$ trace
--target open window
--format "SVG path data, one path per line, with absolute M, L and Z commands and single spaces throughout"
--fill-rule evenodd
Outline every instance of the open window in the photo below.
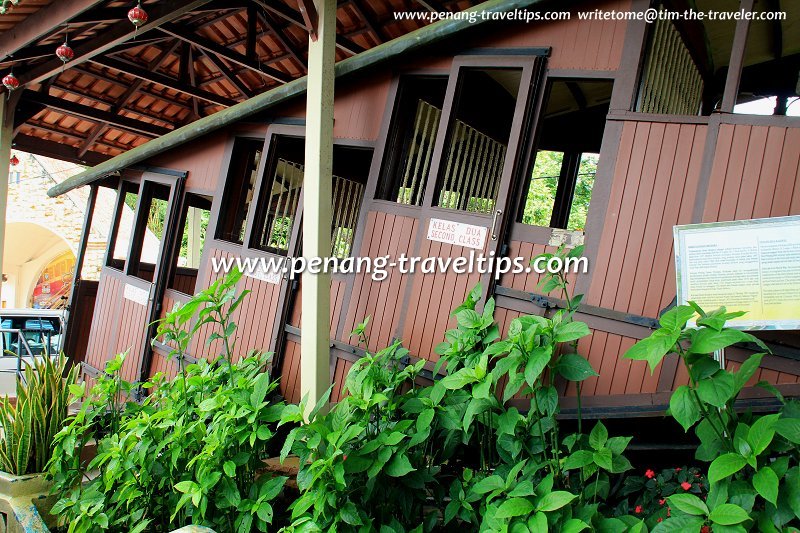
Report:
M 523 200 L 517 220 L 523 224 L 581 231 L 585 228 L 587 212 L 592 192 L 612 89 L 613 82 L 605 80 L 553 79 L 547 84 L 534 159 L 530 164 L 523 190 Z
M 248 211 L 253 196 L 256 178 L 261 157 L 263 141 L 251 139 L 237 138 L 234 143 L 228 173 L 226 179 L 216 233 L 216 237 L 221 240 L 243 245 Z
M 396 101 L 392 116 L 383 164 L 377 198 L 409 205 L 421 205 L 427 180 L 447 86 L 447 76 L 409 76 L 400 77 Z
M 206 238 L 206 234 L 210 217 L 211 199 L 204 196 L 188 193 L 186 197 L 180 219 L 180 225 L 181 231 L 173 259 L 168 288 L 187 294 L 194 294 L 198 272 Z
M 261 185 L 250 243 L 250 247 L 279 255 L 288 255 L 291 250 L 292 230 L 296 224 L 304 174 L 304 138 L 284 135 L 273 135 Z M 372 149 L 340 145 L 335 145 L 333 156 L 332 213 L 332 256 L 345 258 L 351 254 L 356 225 L 363 197 L 372 157 Z
M 154 281 L 154 275 L 165 234 L 171 188 L 167 185 L 147 181 L 144 185 L 133 236 L 132 256 L 128 270 L 128 274 L 150 282 Z
M 762 115 L 800 116 L 800 41 L 797 37 L 797 29 L 800 25 L 800 6 L 795 2 L 775 2 L 764 0 L 756 0 L 753 9 L 755 17 L 749 24 L 747 39 L 744 51 L 743 64 L 734 113 Z M 786 20 L 767 20 L 780 12 L 786 13 Z
M 138 201 L 139 185 L 131 182 L 123 182 L 117 200 L 117 204 L 110 234 L 107 265 L 124 272 L 128 257 L 135 220 L 135 214 Z
M 450 117 L 435 190 L 434 205 L 438 207 L 483 214 L 491 213 L 496 203 L 523 73 L 522 68 L 489 68 L 465 67 L 460 69 L 452 111 Z

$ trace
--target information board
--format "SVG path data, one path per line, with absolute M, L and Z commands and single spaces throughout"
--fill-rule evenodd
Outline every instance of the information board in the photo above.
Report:
M 674 226 L 678 305 L 693 301 L 706 311 L 725 306 L 730 311 L 746 311 L 745 315 L 728 323 L 729 327 L 740 329 L 800 329 L 800 216 L 771 218 Z

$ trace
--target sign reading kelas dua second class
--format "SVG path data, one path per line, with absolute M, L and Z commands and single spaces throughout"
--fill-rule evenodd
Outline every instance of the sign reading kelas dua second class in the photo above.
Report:
M 707 312 L 723 306 L 729 311 L 744 311 L 746 315 L 729 321 L 728 326 L 740 329 L 800 329 L 800 216 L 674 226 L 678 299 L 680 305 L 692 300 Z
M 440 219 L 432 218 L 429 222 L 427 237 L 428 240 L 457 245 L 475 249 L 483 249 L 485 244 L 488 231 L 487 227 L 473 225 Z

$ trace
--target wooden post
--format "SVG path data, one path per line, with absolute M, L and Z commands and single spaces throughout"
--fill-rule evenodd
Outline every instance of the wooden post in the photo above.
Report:
M 11 150 L 13 135 L 14 110 L 18 98 L 17 94 L 8 95 L 5 93 L 0 93 L 0 98 L 2 101 L 0 104 L 0 271 L 2 271 L 4 252 L 7 205 L 8 197 L 9 163 L 11 156 Z M 0 307 L 2 304 L 2 273 L 0 273 Z M 11 303 L 11 307 L 15 306 Z
M 316 39 L 309 38 L 309 49 L 305 152 L 305 171 L 303 187 L 303 254 L 306 259 L 328 257 L 331 253 L 333 123 L 336 14 L 336 0 L 314 0 L 318 18 Z M 301 321 L 301 395 L 307 398 L 306 415 L 314 407 L 330 386 L 331 379 L 329 367 L 330 353 L 330 273 L 316 273 L 304 272 L 302 276 Z
M 750 23 L 750 19 L 744 18 L 737 21 L 735 31 L 731 54 L 721 106 L 721 112 L 726 113 L 732 113 L 736 103 L 747 41 Z M 749 13 L 753 10 L 754 0 L 741 0 L 739 8 L 742 11 Z

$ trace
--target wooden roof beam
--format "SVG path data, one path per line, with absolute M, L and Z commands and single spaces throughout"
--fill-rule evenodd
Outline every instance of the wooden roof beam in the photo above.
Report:
M 202 37 L 191 32 L 188 28 L 175 24 L 166 24 L 159 28 L 159 30 L 191 44 L 198 48 L 224 59 L 230 62 L 249 69 L 257 73 L 274 79 L 281 83 L 285 83 L 291 80 L 291 76 L 277 69 L 269 67 L 264 67 L 256 60 L 248 58 L 247 56 L 211 40 Z
M 211 0 L 163 0 L 158 3 L 148 7 L 149 15 L 149 21 L 137 29 L 127 20 L 116 23 L 106 29 L 90 42 L 74 48 L 75 56 L 70 62 L 71 67 L 90 60 L 95 57 L 103 54 L 120 44 L 128 41 L 136 35 L 142 35 L 185 14 L 198 9 Z M 60 73 L 64 67 L 62 61 L 54 57 L 52 60 L 26 70 L 18 75 L 21 85 L 25 85 L 42 81 Z M 73 2 L 59 2 L 56 4 L 70 4 Z
M 259 13 L 259 17 L 266 28 L 269 29 L 273 36 L 289 55 L 291 55 L 300 66 L 303 72 L 307 72 L 307 66 L 304 60 L 302 52 L 292 43 L 287 36 L 261 13 Z
M 73 18 L 100 4 L 103 0 L 72 0 L 68 2 L 63 1 L 55 2 L 46 7 L 40 9 L 28 17 L 11 29 L 0 34 L 0 59 L 3 59 L 29 45 L 52 33 L 54 28 L 58 27 Z
M 241 80 L 237 76 L 224 62 L 223 60 L 214 54 L 203 51 L 203 55 L 209 59 L 220 72 L 223 78 L 227 79 L 242 96 L 243 98 L 248 98 L 254 95 L 253 91 Z
M 140 66 L 132 64 L 128 62 L 113 58 L 107 57 L 96 57 L 92 59 L 95 64 L 125 73 L 148 82 L 154 83 L 187 95 L 219 105 L 229 107 L 236 104 L 234 100 L 203 90 L 156 72 L 152 72 Z
M 441 12 L 448 11 L 443 4 L 436 0 L 413 0 L 418 4 L 427 10 L 431 12 Z
M 268 11 L 307 31 L 306 24 L 301 15 L 301 14 L 284 4 L 279 2 L 269 2 L 262 0 L 252 0 Z M 365 51 L 365 49 L 344 36 L 337 35 L 336 40 L 337 47 L 350 54 L 355 55 Z
M 26 89 L 22 96 L 23 100 L 30 103 L 45 106 L 49 109 L 73 116 L 97 122 L 105 123 L 130 132 L 151 137 L 156 137 L 164 135 L 172 130 L 163 127 L 118 115 L 116 113 L 102 110 L 60 98 L 55 97 Z
M 120 97 L 112 107 L 110 112 L 118 115 L 123 110 L 130 99 L 138 92 L 144 81 L 138 78 Z M 109 124 L 103 123 L 94 127 L 78 149 L 78 156 L 83 157 L 90 148 L 97 140 Z M 170 54 L 174 52 L 181 43 L 176 39 L 171 45 L 167 47 L 152 61 L 148 65 L 148 70 L 156 70 Z
M 84 164 L 95 165 L 112 158 L 110 156 L 92 152 L 79 156 L 77 150 L 73 147 L 68 145 L 23 134 L 15 135 L 13 144 L 14 148 L 23 151 L 70 162 L 78 164 Z

